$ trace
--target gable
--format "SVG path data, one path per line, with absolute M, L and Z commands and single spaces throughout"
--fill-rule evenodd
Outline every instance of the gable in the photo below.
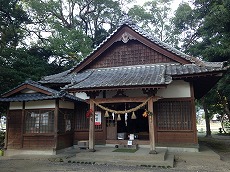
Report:
M 75 101 L 84 101 L 64 91 L 58 91 L 41 85 L 37 82 L 29 80 L 14 88 L 8 92 L 3 94 L 0 98 L 0 102 L 15 102 L 30 101 L 47 100 L 51 100 L 61 98 L 64 100 Z
M 22 84 L 16 88 L 2 95 L 2 97 L 10 97 L 10 96 L 23 93 L 24 94 L 37 93 L 41 93 L 47 95 L 52 95 L 52 93 L 47 90 L 42 89 L 34 86 L 27 83 L 23 83 L 25 84 Z
M 118 52 L 121 47 L 120 53 L 123 49 L 131 53 L 128 60 L 132 60 L 133 56 L 136 53 L 135 46 L 131 47 L 135 41 L 138 45 L 137 48 L 143 52 L 142 48 L 153 54 L 156 53 L 155 57 L 160 55 L 162 58 L 161 60 L 169 62 L 171 61 L 176 62 L 182 64 L 192 64 L 192 59 L 188 56 L 177 50 L 173 48 L 159 40 L 149 36 L 148 33 L 143 33 L 137 29 L 124 24 L 117 30 L 112 34 L 88 56 L 73 69 L 72 72 L 79 72 L 85 69 L 94 67 L 98 66 L 101 66 L 103 62 L 109 62 L 113 58 L 118 61 L 122 61 L 121 57 L 113 57 L 118 55 L 113 53 L 110 58 L 107 59 L 108 55 L 111 51 L 115 52 L 116 46 L 118 46 L 116 52 Z M 138 57 L 134 57 L 133 64 L 140 65 L 139 61 L 135 61 Z M 115 65 L 107 64 L 106 66 L 110 67 Z M 148 56 L 147 54 L 143 53 L 142 56 Z M 94 63 L 98 63 L 95 66 Z
M 105 50 L 100 56 L 95 59 L 93 63 L 90 63 L 86 69 L 100 68 L 113 67 L 125 66 L 142 65 L 146 64 L 167 63 L 175 63 L 176 61 L 156 51 L 136 40 L 131 40 L 126 43 L 122 41 L 117 42 L 112 45 L 109 49 Z

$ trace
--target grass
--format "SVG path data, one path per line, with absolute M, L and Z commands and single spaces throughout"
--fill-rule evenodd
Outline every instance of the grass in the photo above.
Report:
M 112 152 L 121 152 L 130 153 L 134 153 L 138 150 L 136 149 L 127 149 L 123 148 L 120 148 L 116 149 Z

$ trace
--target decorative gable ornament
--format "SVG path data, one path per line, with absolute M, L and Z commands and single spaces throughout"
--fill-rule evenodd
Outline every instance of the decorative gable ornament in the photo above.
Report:
M 121 37 L 121 41 L 124 43 L 126 43 L 130 40 L 135 40 L 137 39 L 133 37 L 133 36 L 126 32 L 124 32 Z

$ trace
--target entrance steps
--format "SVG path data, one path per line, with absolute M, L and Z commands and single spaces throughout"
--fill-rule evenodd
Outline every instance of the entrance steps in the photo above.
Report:
M 103 146 L 99 147 L 95 147 L 96 151 L 94 152 L 90 152 L 86 150 L 79 149 L 76 154 L 76 162 L 79 163 L 83 163 L 110 164 L 117 165 L 132 166 L 136 166 L 157 167 L 163 167 L 167 168 L 169 167 L 173 167 L 174 161 L 174 155 L 169 153 L 168 153 L 167 149 L 163 148 L 160 148 L 156 149 L 157 153 L 158 154 L 149 154 L 150 149 L 144 148 L 139 148 L 136 152 L 132 153 L 124 152 L 112 152 L 117 149 L 115 148 Z

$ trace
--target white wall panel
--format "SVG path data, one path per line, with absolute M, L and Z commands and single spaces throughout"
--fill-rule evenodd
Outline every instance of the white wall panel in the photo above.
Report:
M 164 98 L 178 98 L 191 97 L 191 95 L 190 84 L 187 82 L 181 80 L 177 80 L 175 81 L 174 81 L 170 84 L 166 87 L 168 88 L 163 89 L 163 88 L 158 90 L 157 94 L 155 95 L 160 96 Z
M 25 109 L 36 109 L 51 108 L 55 108 L 55 100 L 45 100 L 41 101 L 30 101 L 25 103 Z
M 72 109 L 74 109 L 74 103 L 72 102 L 64 101 L 60 100 L 59 103 L 59 108 Z
M 22 109 L 23 107 L 23 102 L 10 102 L 10 106 L 9 109 L 11 110 Z

